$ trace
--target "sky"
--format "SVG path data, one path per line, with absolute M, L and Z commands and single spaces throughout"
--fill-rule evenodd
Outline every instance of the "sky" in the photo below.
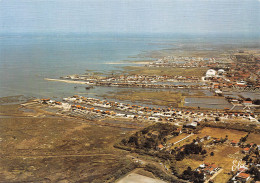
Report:
M 260 34 L 260 0 L 0 0 L 0 33 L 42 33 L 46 32 L 81 33 L 103 32 L 128 33 L 226 33 L 233 34 L 237 33 L 248 34 Z

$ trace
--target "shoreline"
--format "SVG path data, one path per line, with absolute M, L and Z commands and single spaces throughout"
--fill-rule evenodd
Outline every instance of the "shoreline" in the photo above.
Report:
M 139 65 L 145 65 L 151 63 L 147 61 L 139 61 L 141 62 L 137 61 L 132 61 L 128 62 L 108 62 L 104 64 L 111 65 L 126 65 L 130 63 L 130 64 Z
M 49 81 L 53 81 L 62 82 L 69 83 L 82 84 L 89 84 L 89 83 L 81 81 L 77 81 L 67 80 L 58 79 L 44 78 L 44 80 Z

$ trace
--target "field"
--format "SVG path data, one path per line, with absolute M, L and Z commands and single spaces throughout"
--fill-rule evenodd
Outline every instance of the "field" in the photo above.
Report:
M 253 133 L 249 134 L 249 135 L 246 142 L 249 143 L 257 143 L 255 144 L 260 145 L 260 134 L 254 134 Z
M 243 137 L 248 133 L 246 132 L 235 130 L 224 129 L 218 128 L 214 128 L 206 127 L 204 128 L 203 128 L 197 136 L 200 137 L 209 136 L 217 138 L 225 138 L 227 134 L 229 140 L 232 140 L 239 141 L 241 137 Z
M 125 70 L 125 72 L 127 72 L 130 74 L 143 74 L 154 75 L 158 75 L 163 76 L 161 75 L 176 76 L 188 76 L 186 77 L 192 76 L 196 76 L 200 77 L 204 76 L 207 70 L 207 68 L 166 68 L 160 67 L 162 68 L 146 67 L 128 66 L 124 68 Z
M 178 173 L 178 174 L 182 174 L 184 170 L 186 170 L 189 165 L 193 170 L 199 166 L 199 165 L 203 163 L 203 161 L 197 161 L 193 159 L 186 158 L 181 161 L 176 161 L 176 169 Z
M 244 156 L 240 153 L 241 149 L 237 147 L 233 147 L 229 145 L 225 146 L 226 145 L 218 145 L 213 148 L 207 149 L 205 149 L 209 152 L 214 152 L 214 156 L 208 156 L 205 158 L 205 162 L 214 163 L 219 166 L 223 168 L 223 172 L 221 174 L 223 175 L 219 175 L 215 178 L 216 182 L 227 182 L 227 180 L 231 177 L 227 173 L 231 172 L 233 164 L 233 161 L 236 159 L 240 160 Z
M 189 166 L 193 169 L 197 168 L 199 165 L 205 162 L 210 163 L 214 163 L 219 166 L 223 168 L 223 170 L 219 175 L 214 178 L 215 182 L 227 182 L 231 175 L 228 174 L 232 171 L 233 162 L 235 159 L 240 160 L 244 156 L 241 152 L 241 148 L 232 146 L 229 144 L 215 144 L 217 145 L 208 146 L 204 146 L 204 148 L 207 152 L 207 156 L 203 159 L 200 155 L 191 155 L 187 157 L 183 160 L 181 161 L 177 161 L 177 171 L 181 174 Z M 203 137 L 207 135 L 217 138 L 225 138 L 227 134 L 229 140 L 232 140 L 239 141 L 239 139 L 247 134 L 247 132 L 225 129 L 205 127 L 201 130 L 200 130 L 199 134 L 196 134 L 189 138 L 181 142 L 181 145 L 184 145 L 186 140 L 190 139 L 190 140 L 195 138 L 198 137 Z M 248 139 L 251 141 L 257 138 L 259 134 L 252 134 L 250 138 Z M 181 134 L 178 139 L 170 139 L 173 140 L 179 140 L 182 136 L 182 138 L 186 136 L 182 134 Z M 210 152 L 214 152 L 214 156 L 210 156 Z M 185 143 L 190 143 L 191 141 L 187 142 Z
M 0 125 L 0 182 L 79 182 L 104 182 L 104 178 L 132 162 L 125 157 L 126 152 L 113 148 L 115 142 L 129 132 L 121 128 L 106 126 L 89 121 L 84 121 L 80 119 L 62 117 L 42 112 L 34 112 L 41 110 L 36 106 L 32 107 L 35 109 L 26 110 L 27 112 L 22 111 L 20 105 L 0 105 L 0 115 L 1 120 Z
M 121 100 L 127 100 L 132 102 L 139 101 L 143 102 L 143 103 L 156 105 L 165 106 L 176 106 L 181 107 L 183 104 L 185 96 L 184 97 L 182 93 L 167 91 L 159 91 L 155 92 L 145 91 L 134 91 L 124 90 L 126 91 L 121 91 L 111 95 L 107 95 L 104 97 L 109 98 L 111 98 Z

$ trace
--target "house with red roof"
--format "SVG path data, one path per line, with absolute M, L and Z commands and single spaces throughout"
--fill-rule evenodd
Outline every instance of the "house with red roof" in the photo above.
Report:
M 164 146 L 161 144 L 160 143 L 157 147 L 157 150 L 161 150 L 164 149 Z
M 243 104 L 246 105 L 252 105 L 252 101 L 243 101 Z
M 250 148 L 246 147 L 248 148 L 244 148 L 243 151 L 245 153 L 249 153 Z
M 235 146 L 239 143 L 238 142 L 233 140 L 232 142 L 231 140 L 231 145 Z
M 236 178 L 234 179 L 239 180 L 242 182 L 247 182 L 250 178 L 250 174 L 249 174 L 242 172 L 243 173 L 239 173 L 236 177 Z

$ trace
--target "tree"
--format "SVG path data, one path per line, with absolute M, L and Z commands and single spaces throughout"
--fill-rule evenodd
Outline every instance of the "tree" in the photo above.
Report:
M 176 175 L 177 173 L 176 167 L 172 165 L 171 164 L 170 169 L 172 172 L 172 174 Z
M 214 152 L 212 152 L 211 151 L 210 156 L 214 156 Z
M 130 137 L 128 143 L 133 144 L 134 142 L 135 146 L 136 146 L 140 145 L 138 143 L 138 137 L 134 135 Z
M 121 143 L 124 145 L 128 144 L 127 143 L 127 140 L 126 139 L 122 139 Z
M 195 183 L 203 183 L 204 181 L 204 174 L 202 173 L 200 173 L 196 171 L 192 171 L 191 167 L 189 167 L 184 171 L 183 172 L 181 176 L 184 180 L 188 180 L 191 181 Z
M 148 140 L 144 143 L 143 147 L 147 149 L 153 148 L 152 147 L 152 142 Z
M 260 100 L 258 99 L 256 100 L 255 101 L 254 99 L 253 104 L 258 105 L 260 105 Z
M 249 173 L 255 175 L 255 176 L 254 180 L 257 181 L 259 181 L 260 179 L 260 172 L 257 167 L 253 166 L 249 169 Z
M 190 179 L 192 174 L 193 174 L 192 171 L 192 170 L 190 166 L 188 166 L 186 170 L 184 170 L 181 176 L 183 179 L 188 180 Z
M 179 152 L 176 156 L 176 160 L 179 161 L 183 160 L 184 158 L 184 153 L 183 152 Z
M 227 136 L 226 134 L 225 139 L 228 139 L 228 135 Z
M 248 161 L 249 157 L 249 155 L 246 155 L 245 158 L 244 156 L 242 160 L 244 161 Z
M 201 154 L 203 155 L 207 153 L 208 152 L 204 149 L 205 150 L 202 150 Z

